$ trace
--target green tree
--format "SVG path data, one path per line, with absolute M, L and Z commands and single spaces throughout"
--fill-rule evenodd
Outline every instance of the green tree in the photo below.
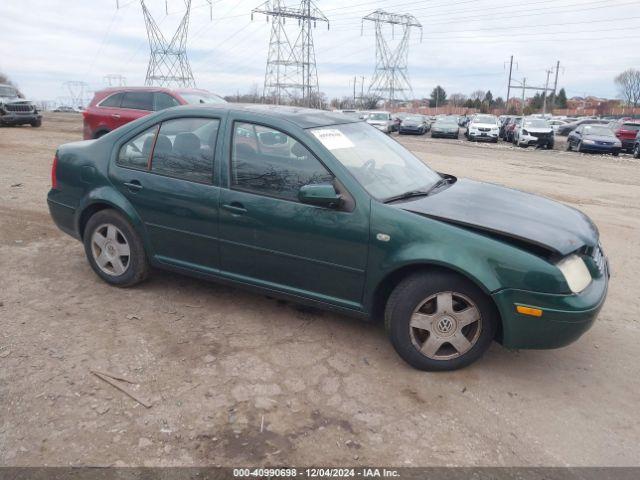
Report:
M 432 90 L 430 97 L 429 106 L 432 107 L 440 106 L 445 104 L 447 100 L 447 95 L 445 90 L 439 85 Z
M 493 96 L 490 90 L 488 90 L 485 95 L 484 97 L 484 101 L 490 108 L 493 104 Z
M 501 97 L 497 97 L 494 102 L 494 106 L 497 108 L 502 109 L 505 107 L 505 102 L 503 98 Z
M 567 107 L 567 98 L 566 93 L 564 88 L 561 88 L 558 93 L 555 99 L 555 106 L 558 108 L 562 109 L 566 109 Z

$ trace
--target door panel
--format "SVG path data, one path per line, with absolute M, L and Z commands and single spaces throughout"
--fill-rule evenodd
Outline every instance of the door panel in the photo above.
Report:
M 333 177 L 304 146 L 285 133 L 277 131 L 275 136 L 256 129 L 252 134 L 246 123 L 236 123 L 233 129 L 231 181 L 232 189 L 222 189 L 220 193 L 220 247 L 221 269 L 233 274 L 244 276 L 277 288 L 354 308 L 360 307 L 365 276 L 369 231 L 369 205 L 358 205 L 350 212 L 307 205 L 295 200 L 297 190 L 302 184 L 327 182 Z M 259 143 L 269 140 L 266 146 Z M 278 135 L 286 135 L 286 140 Z
M 213 167 L 219 119 L 186 118 L 166 121 L 138 135 L 121 147 L 116 164 L 110 171 L 111 181 L 129 200 L 144 223 L 155 258 L 160 261 L 194 269 L 217 269 L 219 265 L 218 238 L 218 209 L 220 188 L 213 185 Z

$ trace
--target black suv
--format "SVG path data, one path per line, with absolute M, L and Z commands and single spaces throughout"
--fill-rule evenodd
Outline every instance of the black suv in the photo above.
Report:
M 29 124 L 34 127 L 40 127 L 42 123 L 42 116 L 38 111 L 35 105 L 31 102 L 25 99 L 21 93 L 16 88 L 11 85 L 0 84 L 0 125 L 18 125 Z

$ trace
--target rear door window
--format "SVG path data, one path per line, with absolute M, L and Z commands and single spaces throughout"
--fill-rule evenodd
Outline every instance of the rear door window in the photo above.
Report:
M 120 107 L 122 99 L 124 95 L 123 93 L 117 93 L 115 94 L 110 96 L 101 102 L 100 105 L 102 107 L 114 107 L 116 108 Z
M 182 118 L 163 122 L 153 152 L 151 171 L 158 174 L 200 183 L 213 184 L 213 172 L 214 156 L 220 121 L 216 119 L 204 118 Z
M 122 101 L 121 108 L 141 110 L 152 111 L 153 109 L 153 93 L 149 92 L 126 92 Z

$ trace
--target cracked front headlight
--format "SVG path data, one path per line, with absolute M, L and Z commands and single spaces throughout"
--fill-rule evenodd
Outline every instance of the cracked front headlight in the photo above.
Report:
M 582 291 L 590 284 L 592 279 L 590 271 L 581 257 L 575 254 L 571 254 L 556 263 L 557 268 L 561 271 L 570 289 L 574 293 L 578 293 Z

